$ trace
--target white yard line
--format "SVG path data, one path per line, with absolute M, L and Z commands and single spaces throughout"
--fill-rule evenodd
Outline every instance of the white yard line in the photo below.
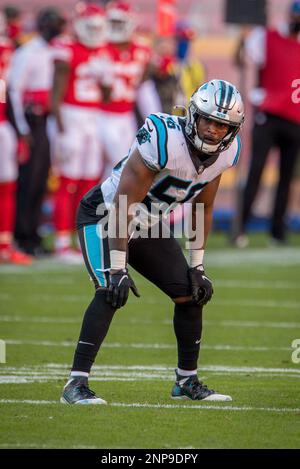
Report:
M 211 266 L 222 267 L 237 267 L 247 269 L 253 265 L 262 267 L 277 266 L 283 266 L 300 265 L 300 249 L 297 247 L 271 248 L 252 248 L 243 250 L 227 248 L 208 251 L 206 255 L 206 264 Z M 55 258 L 36 261 L 32 266 L 27 267 L 23 266 L 5 265 L 0 265 L 0 273 L 11 274 L 24 274 L 24 275 L 46 272 L 54 273 L 56 272 L 61 273 L 67 271 L 77 272 L 85 269 L 83 261 L 81 266 L 68 266 L 58 263 Z
M 237 289 L 235 288 L 244 289 L 263 289 L 263 290 L 267 289 L 276 290 L 280 289 L 287 290 L 299 290 L 299 284 L 295 282 L 283 281 L 268 281 L 262 280 L 252 281 L 232 279 L 221 279 L 215 278 L 213 284 L 219 287 L 230 288 Z
M 35 449 L 56 449 L 57 447 L 58 446 L 46 445 L 48 444 L 34 443 L 0 443 L 0 448 L 4 448 L 2 449 L 9 448 L 7 449 L 12 448 L 26 449 L 30 448 Z M 74 445 L 72 446 L 68 446 L 68 449 L 99 449 L 99 448 L 95 446 L 79 445 Z M 44 418 L 47 419 L 47 417 Z
M 256 307 L 278 309 L 295 309 L 300 310 L 300 301 L 286 301 L 264 300 L 243 300 L 237 299 L 219 300 L 217 299 L 212 303 L 216 306 L 225 306 L 252 307 L 250 308 Z
M 263 322 L 257 321 L 237 321 L 233 320 L 217 321 L 204 320 L 204 324 L 209 326 L 226 327 L 252 328 L 289 328 L 293 329 L 300 328 L 300 322 L 274 322 L 276 321 L 271 322 L 261 321 Z
M 130 378 L 134 379 L 159 378 L 174 378 L 174 367 L 155 365 L 149 366 L 135 365 L 137 366 L 114 365 L 94 365 L 91 377 L 92 379 L 103 378 Z M 18 367 L 13 367 L 2 365 L 0 369 L 0 379 L 13 379 L 17 380 L 26 379 L 60 379 L 66 376 L 69 370 L 69 365 L 65 364 L 51 364 L 44 366 L 37 365 Z M 208 365 L 199 367 L 200 374 L 207 372 L 227 374 L 261 374 L 268 375 L 273 374 L 282 375 L 292 375 L 295 377 L 300 377 L 300 368 L 274 368 L 262 367 L 240 366 Z
M 244 250 L 234 249 L 229 249 L 208 251 L 206 255 L 206 265 L 224 267 L 224 265 L 234 267 L 238 266 L 242 268 L 247 268 L 254 265 L 266 267 L 271 266 L 281 266 L 300 265 L 300 249 L 297 247 L 293 248 L 257 248 Z
M 228 327 L 251 328 L 292 328 L 290 329 L 300 328 L 300 322 L 264 321 L 223 320 L 217 321 L 213 321 L 204 319 L 205 326 Z M 30 323 L 69 324 L 80 324 L 83 317 L 73 318 L 39 316 L 15 315 L 17 316 L 4 315 L 0 315 L 0 323 L 2 322 L 15 323 L 13 322 Z M 139 319 L 128 318 L 125 324 L 151 325 L 162 326 L 160 325 L 172 326 L 172 320 Z
M 255 308 L 259 307 L 263 308 L 282 309 L 293 309 L 300 310 L 300 301 L 253 300 L 233 299 L 224 299 L 222 300 L 214 299 L 213 304 L 216 306 L 228 306 L 232 307 L 236 306 L 241 308 L 248 307 Z M 75 303 L 82 302 L 87 303 L 90 299 L 90 297 L 86 295 L 65 295 L 63 294 L 54 296 L 49 294 L 34 294 L 36 295 L 26 297 L 30 303 L 43 302 Z M 158 304 L 165 305 L 169 303 L 165 300 L 158 300 L 154 298 L 143 298 L 143 304 L 155 305 Z M 15 295 L 7 293 L 0 293 L 0 300 L 3 302 L 8 302 L 15 301 Z M 135 299 L 129 299 L 127 304 L 136 304 Z
M 258 352 L 281 351 L 293 351 L 292 347 L 278 347 L 256 346 L 236 346 L 227 344 L 211 345 L 207 345 L 203 344 L 201 348 L 204 350 L 235 351 L 254 351 Z M 104 348 L 119 349 L 131 349 L 157 349 L 161 350 L 168 349 L 174 349 L 176 344 L 150 343 L 105 343 L 101 346 Z M 6 344 L 20 346 L 27 345 L 51 347 L 75 347 L 76 343 L 69 341 L 48 341 L 26 340 L 22 340 L 4 339 Z
M 172 383 L 174 382 L 174 378 L 171 374 L 151 373 L 130 373 L 126 376 L 120 376 L 120 374 L 111 374 L 111 376 L 107 376 L 104 372 L 99 376 L 93 375 L 90 379 L 91 382 L 132 382 L 159 381 L 163 380 Z M 56 375 L 12 375 L 0 375 L 0 385 L 8 384 L 21 385 L 27 384 L 46 383 L 53 381 L 59 381 L 63 380 L 66 381 L 68 374 L 67 372 Z M 300 379 L 300 375 L 290 374 L 284 374 L 284 379 L 290 378 L 295 381 L 295 379 Z M 268 373 L 267 377 L 275 377 L 282 378 L 282 373 Z M 246 374 L 245 372 L 235 372 L 235 376 L 242 376 Z M 213 375 L 222 376 L 226 375 L 229 373 L 218 372 Z M 267 376 L 263 373 L 256 373 L 255 377 L 262 377 Z M 200 375 L 201 380 L 206 380 L 208 376 Z M 254 375 L 252 372 L 252 378 Z
M 1 315 L 0 318 L 0 322 L 10 322 L 15 323 L 13 322 L 35 323 L 42 323 L 65 324 L 79 324 L 82 320 L 82 318 L 74 319 L 75 318 L 47 317 L 39 316 L 33 317 L 29 317 L 25 315 L 23 316 L 17 316 Z
M 211 371 L 215 372 L 224 371 L 231 373 L 236 371 L 241 372 L 256 372 L 271 373 L 275 372 L 280 373 L 293 373 L 300 374 L 300 367 L 294 368 L 277 368 L 263 367 L 241 366 L 211 365 L 200 366 L 200 371 Z M 165 365 L 115 365 L 112 364 L 108 365 L 93 365 L 93 372 L 99 372 L 100 374 L 104 371 L 116 370 L 119 371 L 143 371 L 166 372 L 174 372 L 174 367 Z M 57 363 L 51 363 L 44 365 L 31 365 L 16 367 L 7 366 L 3 364 L 0 368 L 0 373 L 3 371 L 14 372 L 21 371 L 19 372 L 36 371 L 48 372 L 58 370 L 62 370 L 66 371 L 70 369 L 70 364 L 66 363 L 65 364 Z
M 256 411 L 263 412 L 286 413 L 300 413 L 300 408 L 289 408 L 267 407 L 240 406 L 220 405 L 215 405 L 207 404 L 203 402 L 196 403 L 193 405 L 160 404 L 140 403 L 125 403 L 113 402 L 108 404 L 107 406 L 123 408 L 121 407 L 130 408 L 134 408 L 138 409 L 142 408 L 153 409 L 166 409 L 170 410 L 177 409 L 191 409 L 195 411 L 195 409 L 205 411 L 209 410 L 242 411 Z M 60 404 L 59 401 L 51 400 L 35 400 L 1 399 L 0 404 L 18 404 L 41 405 L 47 405 Z
M 251 281 L 236 279 L 230 279 L 214 278 L 214 285 L 224 288 L 235 289 L 237 288 L 242 289 L 264 289 L 276 290 L 280 289 L 287 290 L 299 290 L 299 285 L 297 282 L 283 281 L 273 281 L 259 280 Z M 62 285 L 73 285 L 76 283 L 75 279 L 66 277 L 62 271 L 60 275 L 64 278 L 49 278 L 45 272 L 45 276 L 40 274 L 34 281 L 35 284 Z M 15 277 L 9 278 L 6 284 L 16 284 L 25 282 L 22 276 L 23 275 Z M 139 279 L 139 284 L 147 284 L 147 281 L 143 279 Z
M 236 289 L 236 288 L 245 289 L 267 289 L 276 290 L 280 289 L 289 290 L 298 290 L 300 285 L 296 282 L 284 281 L 269 280 L 271 281 L 261 280 L 250 280 L 230 279 L 214 278 L 214 285 L 220 287 Z M 62 271 L 60 275 L 64 278 L 48 278 L 45 271 L 44 277 L 41 272 L 34 282 L 36 284 L 61 285 L 73 285 L 76 283 L 75 279 L 66 277 Z M 22 276 L 13 277 L 8 279 L 7 284 L 16 284 L 25 282 Z M 147 281 L 143 279 L 139 279 L 139 284 L 147 284 Z

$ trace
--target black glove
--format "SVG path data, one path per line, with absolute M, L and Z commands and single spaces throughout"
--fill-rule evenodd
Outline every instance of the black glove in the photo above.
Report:
M 129 274 L 127 269 L 123 269 L 116 272 L 117 273 L 110 274 L 110 280 L 109 287 L 107 291 L 106 299 L 108 303 L 111 303 L 114 308 L 119 308 L 125 305 L 127 301 L 129 294 L 129 290 L 130 288 L 136 297 L 141 297 L 132 279 Z
M 189 268 L 188 273 L 189 278 L 191 287 L 193 300 L 199 305 L 205 305 L 211 298 L 213 294 L 213 288 L 211 280 L 205 275 L 204 268 L 202 264 L 196 267 Z

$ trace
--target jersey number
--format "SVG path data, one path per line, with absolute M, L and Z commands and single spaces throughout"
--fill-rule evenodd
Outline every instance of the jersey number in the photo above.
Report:
M 185 197 L 179 200 L 174 196 L 166 193 L 172 188 L 179 190 L 183 190 L 187 189 L 190 185 L 192 181 L 187 181 L 171 176 L 167 176 L 166 178 L 160 181 L 151 189 L 150 194 L 159 200 L 166 203 L 171 204 L 175 202 L 183 203 L 193 198 L 195 194 L 203 189 L 209 182 L 198 183 L 190 187 Z

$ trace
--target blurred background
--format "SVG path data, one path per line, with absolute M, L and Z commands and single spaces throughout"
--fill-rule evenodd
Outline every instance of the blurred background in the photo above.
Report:
M 252 58 L 261 46 L 257 43 L 249 44 L 254 32 L 276 30 L 287 39 L 292 15 L 300 15 L 300 4 L 289 0 L 249 1 L 242 2 L 219 0 L 187 0 L 183 2 L 172 0 L 140 0 L 112 3 L 101 1 L 80 3 L 70 0 L 51 0 L 47 3 L 37 0 L 17 0 L 10 2 L 1 0 L 0 36 L 0 76 L 5 83 L 6 97 L 2 96 L 0 128 L 0 183 L 1 205 L 0 240 L 1 262 L 16 263 L 31 263 L 34 257 L 55 254 L 62 262 L 71 263 L 79 261 L 76 243 L 72 237 L 76 207 L 81 196 L 95 183 L 106 178 L 112 167 L 128 152 L 118 142 L 123 139 L 127 147 L 147 114 L 160 111 L 174 114 L 173 105 L 187 106 L 192 91 L 205 81 L 214 78 L 222 78 L 235 84 L 242 94 L 246 105 L 246 120 L 242 133 L 242 154 L 238 167 L 224 173 L 215 208 L 214 231 L 223 233 L 226 240 L 239 247 L 247 246 L 246 232 L 270 233 L 270 239 L 281 244 L 288 243 L 287 233 L 300 234 L 300 159 L 296 156 L 289 170 L 292 174 L 283 180 L 281 190 L 287 200 L 283 208 L 284 230 L 276 233 L 270 227 L 276 189 L 282 169 L 276 144 L 270 146 L 267 162 L 262 169 L 261 184 L 256 189 L 246 227 L 240 225 L 243 214 L 242 200 L 251 158 L 254 115 L 260 107 L 255 99 L 256 91 L 261 90 L 260 77 L 263 65 Z M 96 26 L 89 26 L 87 18 L 98 16 L 109 23 L 125 27 L 125 37 L 109 38 L 109 29 L 98 45 L 98 66 L 94 60 L 91 89 L 97 82 L 100 92 L 100 113 L 88 127 L 95 127 L 93 136 L 87 138 L 99 139 L 91 151 L 97 160 L 92 176 L 66 167 L 65 162 L 81 143 L 79 133 L 85 139 L 84 130 L 78 122 L 89 121 L 98 105 L 71 97 L 78 63 L 82 64 L 95 48 L 88 43 L 88 26 L 96 34 Z M 122 51 L 118 57 L 105 51 L 105 41 L 110 41 Z M 142 44 L 139 58 L 130 55 L 130 45 L 133 41 Z M 79 165 L 84 166 L 89 159 L 89 144 L 85 144 Z M 33 42 L 38 36 L 43 38 L 44 45 Z M 134 61 L 139 62 L 137 74 L 134 78 Z M 130 88 L 126 90 L 121 82 L 122 78 Z M 116 89 L 117 98 L 109 92 Z M 296 118 L 292 126 L 300 125 Z M 119 129 L 117 134 L 112 132 L 112 128 Z M 115 19 L 112 12 L 119 10 Z M 284 68 L 277 73 L 284 75 Z M 98 11 L 94 5 L 104 9 Z M 289 147 L 288 138 L 284 146 Z M 83 53 L 78 44 L 85 48 Z
M 70 0 L 0 0 L 0 365 L 1 448 L 180 448 L 299 448 L 299 417 L 300 259 L 300 111 L 300 0 L 136 0 L 121 2 L 78 3 Z M 94 284 L 88 281 L 75 233 L 75 214 L 80 198 L 92 185 L 102 181 L 125 155 L 146 115 L 153 112 L 182 112 L 173 105 L 187 106 L 193 90 L 211 78 L 227 79 L 239 88 L 246 105 L 246 122 L 241 132 L 242 150 L 238 165 L 224 173 L 214 209 L 214 226 L 204 258 L 209 277 L 213 279 L 214 295 L 204 314 L 205 333 L 201 345 L 200 377 L 211 387 L 233 397 L 234 407 L 211 404 L 205 407 L 171 405 L 169 394 L 174 377 L 176 343 L 172 327 L 172 306 L 168 297 L 135 271 L 133 277 L 142 297 L 138 300 L 131 294 L 126 306 L 116 316 L 92 372 L 92 389 L 111 404 L 97 412 L 85 408 L 80 411 L 80 425 L 74 425 L 74 410 L 57 405 L 69 369 L 83 314 L 93 294 Z

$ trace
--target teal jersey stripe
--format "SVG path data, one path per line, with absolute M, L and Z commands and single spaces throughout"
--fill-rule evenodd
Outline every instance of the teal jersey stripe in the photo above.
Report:
M 155 127 L 157 135 L 158 162 L 161 169 L 163 169 L 166 165 L 168 160 L 167 147 L 168 136 L 167 132 L 167 128 L 165 122 L 154 114 L 150 114 L 149 118 L 153 123 Z
M 237 136 L 238 147 L 236 155 L 234 160 L 232 166 L 236 166 L 238 162 L 240 156 L 241 150 L 241 140 L 239 136 Z
M 106 277 L 104 272 L 98 269 L 103 269 L 103 253 L 102 240 L 97 231 L 97 225 L 85 225 L 84 228 L 84 236 L 87 256 L 91 268 L 97 278 L 101 287 L 107 287 Z

